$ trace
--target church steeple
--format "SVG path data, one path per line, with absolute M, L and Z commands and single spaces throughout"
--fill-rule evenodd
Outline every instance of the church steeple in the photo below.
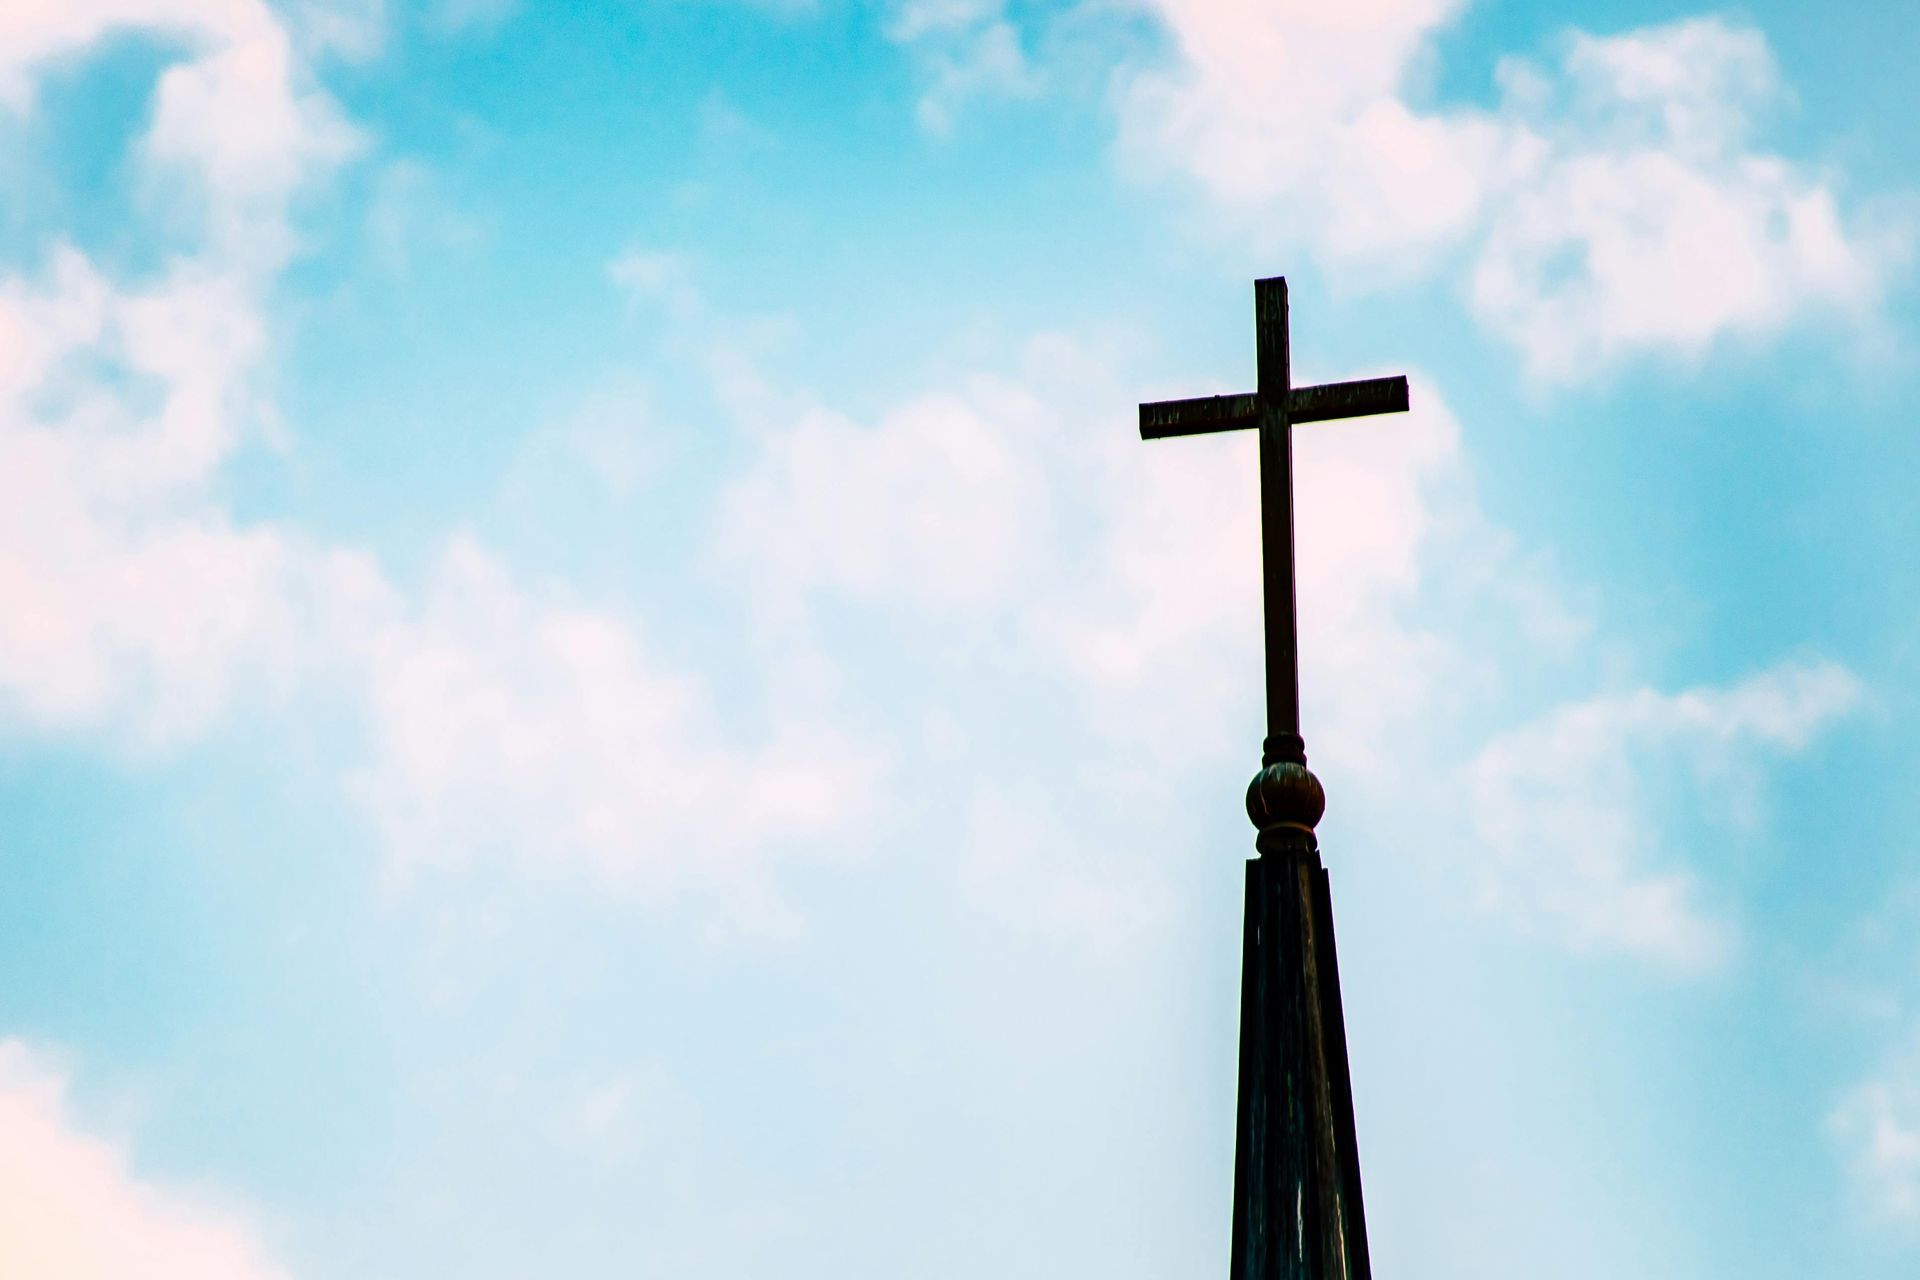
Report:
M 1259 429 L 1268 732 L 1259 771 L 1247 790 L 1247 810 L 1259 833 L 1247 871 L 1231 1280 L 1370 1280 L 1353 1106 L 1328 882 L 1314 830 L 1326 807 L 1322 785 L 1308 768 L 1300 729 L 1292 508 L 1291 428 L 1294 423 L 1407 410 L 1408 390 L 1404 376 L 1294 389 L 1291 384 L 1286 281 L 1275 278 L 1255 281 L 1258 384 L 1256 393 L 1140 405 L 1141 435 L 1147 439 L 1247 428 Z

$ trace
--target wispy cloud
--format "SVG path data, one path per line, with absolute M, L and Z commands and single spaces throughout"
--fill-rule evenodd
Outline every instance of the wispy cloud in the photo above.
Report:
M 920 124 L 931 133 L 943 135 L 951 132 L 962 109 L 978 99 L 1030 98 L 1040 92 L 1045 77 L 1026 52 L 1020 27 L 1009 18 L 1004 0 L 899 0 L 887 28 L 888 37 L 912 51 L 920 63 L 925 84 L 916 109 Z
M 1485 859 L 1477 865 L 1485 905 L 1576 950 L 1618 951 L 1688 971 L 1708 969 L 1727 960 L 1736 932 L 1689 859 L 1673 850 L 1661 833 L 1672 824 L 1674 797 L 1722 826 L 1757 823 L 1766 759 L 1802 752 L 1826 727 L 1861 704 L 1862 689 L 1854 675 L 1833 663 L 1787 663 L 1728 687 L 1698 687 L 1669 695 L 1646 689 L 1578 701 L 1492 739 L 1469 766 L 1473 820 Z
M 868 747 L 815 723 L 782 723 L 762 749 L 743 751 L 721 740 L 700 679 L 672 671 L 650 655 L 629 623 L 592 609 L 536 600 L 477 545 L 456 539 L 417 605 L 405 604 L 366 637 L 364 677 L 372 750 L 357 783 L 402 867 L 423 869 L 495 858 L 586 870 L 612 883 L 657 895 L 695 887 L 722 889 L 744 908 L 773 910 L 767 861 L 807 837 L 837 831 L 871 807 L 880 764 Z
M 1851 1088 L 1828 1115 L 1829 1131 L 1844 1153 L 1846 1164 L 1860 1201 L 1875 1217 L 1910 1228 L 1920 1226 L 1920 1037 L 1916 1037 L 1886 1059 L 1879 1071 Z

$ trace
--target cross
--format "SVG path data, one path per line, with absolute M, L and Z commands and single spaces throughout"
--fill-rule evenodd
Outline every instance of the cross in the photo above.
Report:
M 1259 431 L 1267 722 L 1261 769 L 1247 790 L 1247 810 L 1258 829 L 1258 856 L 1247 863 L 1231 1280 L 1368 1280 L 1370 1276 L 1350 1079 L 1328 880 L 1313 829 L 1324 811 L 1324 793 L 1307 766 L 1300 728 L 1290 429 L 1297 423 L 1408 410 L 1408 381 L 1395 377 L 1294 388 L 1290 382 L 1287 283 L 1276 277 L 1255 283 L 1257 382 L 1254 393 L 1141 404 L 1140 435 L 1152 439 L 1252 428 Z
M 1409 406 L 1408 383 L 1403 375 L 1298 388 L 1291 386 L 1287 286 L 1283 276 L 1255 281 L 1257 389 L 1254 393 L 1148 403 L 1139 407 L 1140 434 L 1146 440 L 1256 428 L 1259 434 L 1266 684 L 1268 737 L 1262 757 L 1265 765 L 1284 760 L 1306 763 L 1300 732 L 1292 493 L 1292 424 L 1406 411 Z

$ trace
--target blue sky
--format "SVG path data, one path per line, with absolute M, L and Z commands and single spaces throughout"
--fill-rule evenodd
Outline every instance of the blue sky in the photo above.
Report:
M 1305 737 L 1325 786 L 1370 1233 L 1383 1276 L 1909 1277 L 1920 1262 L 1920 911 L 1915 439 L 1913 19 L 1886 10 L 1374 0 L 1333 11 L 1288 0 L 654 0 L 544 7 L 513 0 L 73 0 L 0 17 L 0 1272 L 60 1278 L 1174 1276 L 1226 1264 L 1244 789 L 1261 737 L 1254 456 L 1248 439 L 1139 442 L 1135 403 L 1251 385 L 1251 280 L 1290 277 L 1299 380 L 1409 373 L 1413 413 L 1301 430 L 1298 495 Z

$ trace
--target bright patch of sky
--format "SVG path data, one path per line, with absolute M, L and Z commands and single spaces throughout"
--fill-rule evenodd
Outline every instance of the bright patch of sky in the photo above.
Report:
M 1626 2 L 1536 11 L 1494 0 L 870 0 L 677 0 L 533 7 L 506 0 L 68 0 L 0 14 L 0 1273 L 28 1277 L 1173 1276 L 1226 1263 L 1244 787 L 1260 741 L 1256 479 L 1250 440 L 1138 441 L 1134 404 L 1250 383 L 1252 278 L 1288 275 L 1302 381 L 1408 371 L 1412 413 L 1301 429 L 1298 512 L 1306 741 L 1325 784 L 1371 1241 L 1383 1276 L 1909 1277 L 1920 1258 L 1920 720 L 1914 257 L 1920 144 L 1906 121 L 1915 17 L 1758 3 L 1733 12 Z

